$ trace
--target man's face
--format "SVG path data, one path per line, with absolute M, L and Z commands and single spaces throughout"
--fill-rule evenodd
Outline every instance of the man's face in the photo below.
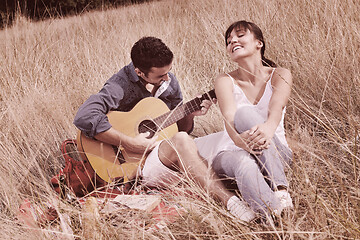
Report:
M 172 63 L 168 65 L 165 65 L 167 66 L 156 68 L 158 67 L 152 67 L 147 75 L 141 72 L 139 76 L 145 81 L 155 86 L 160 86 L 162 82 L 167 81 L 169 80 L 169 76 L 168 74 L 172 67 Z

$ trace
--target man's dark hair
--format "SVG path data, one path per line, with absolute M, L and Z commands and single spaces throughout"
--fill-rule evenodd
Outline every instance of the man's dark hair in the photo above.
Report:
M 161 41 L 163 40 L 153 37 L 143 37 L 135 43 L 131 50 L 131 58 L 134 65 L 137 68 L 141 71 L 146 75 L 147 75 L 152 67 L 163 67 L 168 65 L 172 63 L 173 58 L 173 54 L 171 50 Z

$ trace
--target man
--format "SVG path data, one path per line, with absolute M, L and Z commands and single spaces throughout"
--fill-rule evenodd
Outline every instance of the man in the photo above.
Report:
M 135 43 L 131 50 L 131 63 L 123 68 L 109 79 L 98 93 L 91 96 L 79 109 L 73 122 L 86 136 L 95 138 L 99 141 L 116 146 L 121 146 L 129 151 L 142 153 L 146 151 L 150 151 L 140 172 L 144 184 L 151 186 L 161 186 L 179 183 L 179 171 L 186 174 L 197 182 L 203 187 L 207 187 L 211 194 L 227 206 L 230 212 L 244 221 L 248 221 L 254 218 L 254 213 L 232 193 L 226 190 L 220 180 L 206 177 L 209 169 L 199 155 L 194 141 L 187 133 L 192 132 L 194 116 L 205 115 L 212 102 L 208 100 L 202 101 L 200 110 L 186 116 L 177 122 L 179 132 L 169 140 L 157 142 L 157 137 L 147 138 L 148 133 L 142 133 L 134 137 L 128 136 L 112 127 L 107 118 L 106 114 L 111 110 L 116 110 L 125 112 L 129 111 L 141 100 L 147 97 L 156 97 L 160 99 L 172 110 L 181 103 L 183 99 L 179 84 L 174 74 L 170 73 L 173 57 L 173 53 L 160 39 L 152 37 L 144 37 Z

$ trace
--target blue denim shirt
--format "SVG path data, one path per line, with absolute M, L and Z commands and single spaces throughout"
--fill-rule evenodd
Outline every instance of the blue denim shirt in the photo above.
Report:
M 87 137 L 93 137 L 99 133 L 106 131 L 111 128 L 111 126 L 106 115 L 110 111 L 116 110 L 126 112 L 130 111 L 140 100 L 151 96 L 151 94 L 140 81 L 134 70 L 134 66 L 132 63 L 122 68 L 119 72 L 115 74 L 106 82 L 101 90 L 96 94 L 90 96 L 80 107 L 75 117 L 74 122 L 75 126 L 83 132 Z M 171 79 L 170 84 L 166 90 L 157 98 L 161 99 L 172 111 L 178 104 L 181 104 L 183 98 L 179 84 L 174 74 L 170 73 L 168 74 Z

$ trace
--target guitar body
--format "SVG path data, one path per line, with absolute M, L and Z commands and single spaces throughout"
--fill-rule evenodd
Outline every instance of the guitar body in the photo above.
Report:
M 78 149 L 83 159 L 87 159 L 98 176 L 105 181 L 110 183 L 115 179 L 123 179 L 123 182 L 127 182 L 135 176 L 139 166 L 147 156 L 147 152 L 141 153 L 135 153 L 123 148 L 119 148 L 87 137 L 79 130 L 77 137 Z M 107 116 L 113 128 L 129 136 L 133 137 L 146 130 L 149 123 L 152 127 L 152 134 L 158 135 L 158 140 L 168 139 L 175 135 L 178 131 L 176 123 L 164 128 L 164 129 L 153 121 L 157 117 L 169 111 L 169 109 L 163 101 L 156 98 L 150 97 L 142 100 L 129 112 L 125 112 L 113 111 L 108 113 Z

